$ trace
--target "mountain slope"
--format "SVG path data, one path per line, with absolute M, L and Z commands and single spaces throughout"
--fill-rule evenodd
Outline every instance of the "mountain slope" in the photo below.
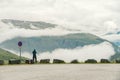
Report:
M 79 33 L 75 34 L 70 34 L 62 36 L 50 36 L 34 37 L 27 38 L 23 37 L 17 37 L 13 39 L 9 40 L 6 41 L 0 44 L 0 47 L 4 48 L 18 52 L 19 48 L 18 50 L 17 42 L 20 41 L 24 42 L 23 43 L 22 52 L 27 52 L 31 53 L 33 49 L 37 49 L 37 51 L 42 53 L 43 52 L 51 52 L 55 50 L 56 49 L 73 49 L 78 47 L 82 47 L 88 45 L 95 44 L 99 44 L 106 41 L 107 42 L 111 43 L 114 49 L 116 54 L 111 57 L 111 61 L 112 60 L 119 58 L 118 54 L 119 55 L 120 55 L 119 51 L 119 47 L 118 47 L 112 43 L 106 40 L 100 38 L 94 35 L 86 33 Z
M 40 52 L 45 52 L 49 51 L 50 52 L 54 50 L 59 48 L 68 49 L 73 49 L 77 47 L 81 47 L 87 45 L 94 44 L 98 44 L 105 41 L 105 40 L 102 39 L 94 35 L 86 33 L 80 33 L 76 34 L 70 34 L 62 36 L 47 36 L 37 37 L 33 37 L 27 38 L 19 37 L 9 40 L 6 41 L 0 44 L 0 46 L 5 48 L 18 51 L 17 43 L 20 39 L 23 43 L 23 51 L 28 52 L 32 52 L 30 51 L 34 49 L 34 48 L 38 50 Z
M 2 19 L 1 21 L 6 24 L 11 24 L 16 27 L 19 28 L 32 29 L 42 29 L 49 28 L 53 28 L 58 25 L 54 24 L 53 24 L 40 21 L 23 21 L 19 20 L 7 19 Z
M 58 25 L 49 23 L 38 21 L 26 21 L 7 19 L 2 19 L 1 21 L 9 26 L 11 26 L 10 24 L 12 24 L 12 28 L 10 27 L 9 30 L 9 31 L 14 30 L 14 28 L 20 29 L 20 33 L 18 30 L 19 35 L 15 35 L 11 40 L 7 40 L 1 43 L 0 42 L 0 47 L 3 48 L 17 52 L 19 51 L 17 43 L 19 42 L 17 41 L 22 41 L 23 43 L 22 51 L 25 52 L 31 53 L 33 49 L 37 49 L 37 51 L 41 53 L 46 52 L 52 52 L 57 49 L 74 49 L 78 47 L 81 47 L 93 44 L 97 44 L 96 45 L 104 42 L 108 42 L 113 45 L 111 46 L 113 47 L 116 54 L 111 57 L 111 59 L 116 59 L 120 58 L 120 54 L 119 51 L 120 51 L 119 47 L 114 44 L 113 43 L 101 38 L 91 34 L 87 33 L 79 33 L 79 30 L 78 32 L 77 30 L 78 33 L 72 33 L 72 31 L 74 32 L 75 30 L 71 30 L 64 28 L 62 30 L 69 31 L 71 31 L 71 33 L 67 33 L 67 35 L 65 34 L 62 36 L 52 36 L 53 33 L 54 34 L 57 32 L 52 33 L 51 32 L 51 36 L 48 36 L 49 33 L 50 32 L 44 31 L 40 33 L 38 33 L 37 32 L 37 37 L 36 35 L 34 35 L 35 37 L 31 36 L 32 35 L 31 34 L 36 34 L 36 33 L 33 33 L 32 32 L 32 30 L 35 32 L 35 31 L 39 31 L 39 29 L 51 28 L 54 28 Z M 29 31 L 30 35 L 28 34 L 26 34 L 27 32 L 27 29 L 30 29 L 31 30 L 30 33 Z M 28 35 L 30 36 L 27 37 L 28 36 L 24 37 L 17 37 L 20 36 L 25 35 L 23 34 Z M 47 33 L 48 33 L 46 36 L 41 36 L 46 33 Z M 61 31 L 60 29 L 60 31 L 58 29 L 58 34 Z M 38 34 L 41 34 L 43 34 L 39 36 Z M 12 35 L 15 33 L 11 33 Z M 26 33 L 23 33 L 25 32 L 26 30 Z M 9 32 L 8 36 L 10 34 Z M 52 29 L 48 29 L 50 30 Z
M 15 59 L 19 59 L 19 56 L 12 53 L 4 50 L 2 49 L 0 49 L 0 60 L 6 60 Z M 22 59 L 27 59 L 23 57 L 22 57 Z

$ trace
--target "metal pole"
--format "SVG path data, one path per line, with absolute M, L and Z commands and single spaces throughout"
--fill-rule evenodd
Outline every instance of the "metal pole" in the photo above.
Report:
M 21 46 L 20 48 L 20 62 L 21 60 Z
M 20 52 L 20 63 L 21 61 L 21 54 L 22 42 L 20 41 L 19 40 L 18 44 Z

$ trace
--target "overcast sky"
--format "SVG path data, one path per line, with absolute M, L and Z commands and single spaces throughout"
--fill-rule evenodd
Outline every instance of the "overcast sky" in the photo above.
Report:
M 96 34 L 97 35 L 103 35 L 107 33 L 113 32 L 114 33 L 120 30 L 119 25 L 120 27 L 120 0 L 0 0 L 0 19 L 7 19 L 5 18 L 24 20 L 33 20 L 49 22 L 54 23 L 61 25 L 64 25 L 64 27 L 74 29 L 84 30 L 84 31 Z M 119 36 L 116 37 L 119 38 Z
M 54 34 L 60 36 L 58 35 L 63 35 L 71 33 L 71 32 L 63 29 L 67 28 L 72 29 L 76 30 L 75 29 L 94 34 L 111 41 L 112 40 L 120 40 L 120 35 L 116 34 L 115 33 L 119 31 L 120 31 L 120 0 L 0 0 L 0 19 L 13 19 L 24 20 L 39 21 L 43 21 L 57 24 L 60 26 L 53 29 L 37 30 L 37 31 L 22 29 L 18 29 L 13 26 L 15 28 L 10 28 L 4 24 L 0 22 L 0 42 L 19 36 L 24 36 L 28 37 L 33 36 L 49 35 L 53 35 Z M 44 57 L 46 56 L 51 58 L 54 55 L 54 57 L 58 57 L 56 58 L 63 57 L 65 60 L 67 55 L 68 57 L 66 58 L 71 59 L 75 58 L 79 59 L 78 57 L 82 58 L 83 60 L 87 58 L 94 58 L 98 60 L 99 59 L 102 57 L 103 58 L 107 58 L 114 54 L 114 51 L 111 44 L 107 43 L 101 43 L 103 44 L 94 45 L 90 45 L 82 49 L 76 50 L 78 49 L 72 50 L 57 50 L 52 52 L 53 54 L 48 54 L 48 53 L 40 55 Z M 74 55 L 70 54 L 65 54 L 67 53 L 75 53 L 74 57 L 70 57 Z M 108 33 L 114 33 L 113 35 L 105 35 Z M 88 54 L 89 52 L 94 53 L 92 54 Z M 62 54 L 57 54 L 55 53 L 64 53 Z M 62 24 L 62 27 L 66 27 L 65 28 L 61 28 L 61 26 Z M 76 54 L 76 52 L 79 53 L 81 54 Z M 83 57 L 79 57 L 82 55 L 83 55 Z M 86 54 L 82 54 L 85 53 L 87 53 Z M 96 54 L 97 52 L 97 56 Z M 64 57 L 65 55 L 65 59 Z
M 98 26 L 98 22 L 100 27 L 101 26 L 102 26 L 106 23 L 107 25 L 107 21 L 110 21 L 116 24 L 116 25 L 119 24 L 119 14 L 120 10 L 119 7 L 120 1 L 118 0 L 0 0 L 0 18 L 10 18 L 32 20 L 46 20 L 60 23 L 64 23 L 65 24 L 70 23 L 74 25 L 82 26 L 87 25 L 89 26 L 90 25 Z

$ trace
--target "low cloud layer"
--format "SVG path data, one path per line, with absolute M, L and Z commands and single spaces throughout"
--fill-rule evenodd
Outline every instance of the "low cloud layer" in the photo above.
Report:
M 97 59 L 95 60 L 100 61 L 100 59 L 105 58 L 103 59 L 108 59 L 113 55 L 115 54 L 114 50 L 111 44 L 107 42 L 103 42 L 103 43 L 95 45 L 88 45 L 83 47 L 79 47 L 74 49 L 57 49 L 51 52 L 47 52 L 41 53 L 37 52 L 40 54 L 37 54 L 38 58 L 38 60 L 43 59 L 51 59 L 51 63 L 53 59 L 61 59 L 67 62 L 69 62 L 75 59 L 78 59 L 80 61 L 84 61 L 88 59 Z M 22 53 L 22 57 L 23 56 L 27 57 L 32 58 L 32 53 L 28 53 L 26 52 L 27 53 Z
M 19 29 L 21 28 L 17 28 L 11 24 L 12 25 L 8 25 L 1 22 L 0 29 L 1 34 L 0 32 L 0 39 L 1 37 L 0 42 L 0 43 L 6 41 L 4 40 L 8 40 L 16 37 L 33 37 L 48 36 L 59 36 L 68 34 L 73 33 L 77 33 L 80 31 L 70 31 L 63 28 L 59 26 L 57 26 L 54 28 L 49 28 L 37 30 L 25 29 L 23 28 Z M 5 27 L 2 27 L 3 26 Z
M 120 41 L 120 34 L 110 34 L 112 35 L 106 35 L 101 37 L 105 39 L 106 39 L 112 42 L 119 41 Z

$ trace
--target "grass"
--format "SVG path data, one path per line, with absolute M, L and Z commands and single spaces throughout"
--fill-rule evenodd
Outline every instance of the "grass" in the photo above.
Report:
M 2 49 L 0 49 L 0 60 L 5 60 L 16 59 L 20 59 L 19 56 L 8 51 L 6 51 Z M 29 58 L 21 57 L 22 60 L 28 59 Z

